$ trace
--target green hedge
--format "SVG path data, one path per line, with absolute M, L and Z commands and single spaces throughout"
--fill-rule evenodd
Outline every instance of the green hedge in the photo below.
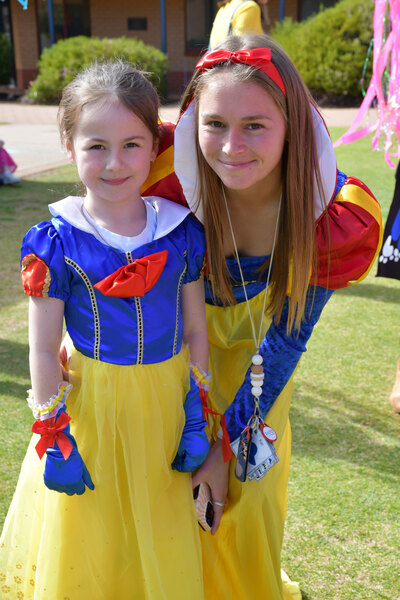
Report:
M 151 73 L 149 78 L 162 96 L 164 92 L 165 77 L 168 67 L 167 58 L 161 51 L 134 38 L 127 38 L 123 37 L 114 39 L 79 36 L 61 40 L 43 51 L 38 64 L 39 72 L 38 76 L 32 84 L 27 96 L 36 103 L 58 103 L 60 99 L 62 90 L 74 77 L 77 73 L 95 60 L 101 61 L 116 58 L 120 58 L 129 62 L 138 68 Z
M 5 34 L 0 33 L 0 84 L 8 84 L 10 80 L 12 73 L 12 47 Z
M 358 98 L 362 95 L 361 81 L 365 62 L 373 35 L 373 18 L 374 4 L 369 0 L 341 0 L 333 8 L 322 9 L 319 13 L 300 23 L 295 23 L 286 18 L 281 25 L 277 25 L 271 33 L 290 56 L 310 90 L 318 96 L 325 96 L 329 98 L 349 97 Z M 367 89 L 372 67 L 372 51 L 364 78 L 363 89 Z

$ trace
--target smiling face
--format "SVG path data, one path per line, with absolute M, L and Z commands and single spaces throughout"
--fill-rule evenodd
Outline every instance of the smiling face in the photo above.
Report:
M 231 72 L 226 71 L 211 79 L 206 85 L 200 95 L 198 107 L 198 132 L 200 149 L 206 161 L 219 177 L 227 189 L 239 195 L 256 195 L 261 198 L 280 189 L 282 177 L 282 157 L 285 141 L 286 130 L 284 117 L 272 97 L 257 83 L 250 81 L 236 81 Z
M 87 189 L 85 204 L 90 211 L 90 206 L 95 206 L 97 212 L 103 208 L 107 210 L 112 205 L 141 200 L 140 189 L 149 174 L 150 164 L 156 155 L 157 145 L 150 131 L 139 118 L 116 99 L 110 104 L 89 104 L 84 106 L 74 129 L 72 141 L 65 141 L 69 159 L 77 165 L 79 177 Z

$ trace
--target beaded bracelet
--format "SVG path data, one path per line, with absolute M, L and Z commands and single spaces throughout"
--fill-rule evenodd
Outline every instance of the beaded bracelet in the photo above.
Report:
M 190 361 L 189 365 L 191 369 L 197 385 L 208 391 L 211 383 L 211 372 L 209 371 L 207 372 L 203 370 L 201 366 L 197 363 Z
M 38 404 L 34 398 L 32 389 L 28 390 L 27 402 L 32 411 L 34 418 L 43 421 L 56 416 L 59 410 L 64 406 L 73 386 L 66 382 L 61 382 L 58 386 L 58 392 L 54 395 L 44 404 Z

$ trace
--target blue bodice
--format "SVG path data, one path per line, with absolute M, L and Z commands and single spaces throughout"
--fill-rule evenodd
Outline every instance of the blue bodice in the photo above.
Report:
M 181 291 L 183 285 L 199 278 L 203 264 L 205 244 L 202 226 L 186 212 L 177 226 L 164 235 L 129 252 L 122 252 L 103 243 L 92 234 L 76 227 L 61 216 L 54 217 L 50 222 L 42 222 L 32 228 L 24 238 L 21 254 L 21 259 L 32 253 L 46 264 L 48 271 L 48 282 L 46 294 L 32 292 L 31 295 L 45 295 L 63 300 L 65 304 L 65 319 L 68 332 L 77 350 L 89 357 L 103 361 L 123 365 L 160 362 L 170 358 L 180 351 L 182 345 L 183 329 L 181 310 Z M 135 296 L 123 298 L 105 296 L 93 286 L 125 264 L 163 250 L 168 250 L 167 261 L 158 281 L 143 297 Z

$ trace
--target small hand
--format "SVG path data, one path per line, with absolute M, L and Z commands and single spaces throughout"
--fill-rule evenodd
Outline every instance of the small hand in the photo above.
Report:
M 44 480 L 46 487 L 52 490 L 69 495 L 81 495 L 85 492 L 86 486 L 91 490 L 95 489 L 90 475 L 76 447 L 75 440 L 70 436 L 73 441 L 74 448 L 66 461 L 58 448 L 49 448 L 47 451 L 46 463 L 44 473 Z
M 206 457 L 209 449 L 209 443 L 207 435 L 205 432 L 206 422 L 203 417 L 203 412 L 200 391 L 192 372 L 190 373 L 190 388 L 186 396 L 184 406 L 185 418 L 185 422 L 177 454 L 172 464 L 172 468 L 179 471 L 188 472 L 192 472 L 202 464 Z
M 41 436 L 41 441 L 46 440 L 46 460 L 44 472 L 44 482 L 47 487 L 52 490 L 70 495 L 76 494 L 80 495 L 84 493 L 87 487 L 92 490 L 95 488 L 90 475 L 78 450 L 76 441 L 74 437 L 70 432 L 69 418 L 66 412 L 66 407 L 62 407 L 55 418 L 55 422 L 49 421 L 50 427 Z M 66 426 L 60 430 L 53 441 L 46 439 L 48 432 L 53 431 L 63 418 L 67 421 Z M 36 422 L 32 427 L 33 432 L 39 433 L 35 428 Z M 39 457 L 41 457 L 41 449 L 37 447 Z M 61 427 L 66 423 L 61 422 Z
M 69 364 L 72 352 L 73 346 L 72 341 L 67 332 L 62 342 L 59 352 L 59 361 L 62 371 L 64 381 L 69 381 Z
M 193 488 L 205 481 L 210 486 L 212 499 L 222 504 L 226 502 L 228 492 L 229 472 L 230 461 L 224 462 L 222 450 L 222 442 L 218 439 L 211 448 L 206 459 L 203 464 L 192 477 Z M 213 503 L 214 517 L 211 532 L 213 536 L 218 529 L 224 509 L 223 505 Z

